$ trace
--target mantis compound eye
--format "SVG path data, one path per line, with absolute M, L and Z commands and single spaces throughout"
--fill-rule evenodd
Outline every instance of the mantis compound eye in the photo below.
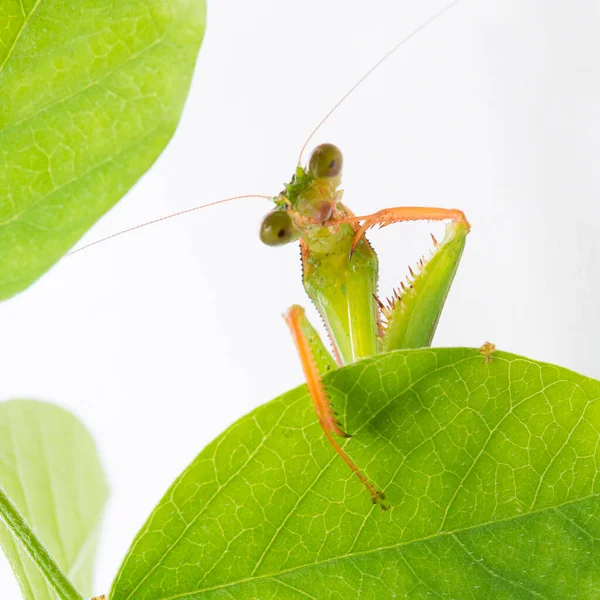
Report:
M 285 210 L 275 209 L 266 215 L 261 224 L 260 229 L 260 238 L 263 243 L 270 246 L 276 246 L 285 244 L 297 240 L 300 236 L 300 232 L 295 226 L 290 215 Z
M 312 153 L 309 160 L 309 170 L 313 177 L 318 178 L 333 178 L 339 176 L 341 172 L 343 164 L 343 157 L 341 152 L 335 145 L 326 143 L 316 147 Z

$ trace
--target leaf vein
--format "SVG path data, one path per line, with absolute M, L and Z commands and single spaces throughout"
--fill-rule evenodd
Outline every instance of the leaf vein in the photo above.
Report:
M 458 534 L 485 527 L 529 518 L 534 515 L 541 514 L 547 511 L 553 511 L 569 505 L 600 497 L 599 493 L 575 499 L 553 507 L 546 507 L 530 513 L 515 515 L 494 521 L 478 523 L 450 532 L 436 532 L 430 535 L 375 548 L 350 554 L 339 555 L 320 561 L 299 565 L 274 573 L 270 573 L 254 577 L 249 577 L 232 582 L 221 584 L 206 588 L 162 598 L 162 600 L 192 600 L 196 594 L 219 590 L 245 583 L 251 583 L 265 579 L 270 579 L 303 569 L 310 568 L 350 558 L 355 558 L 390 550 L 395 550 L 402 547 L 439 538 Z
M 26 16 L 20 29 L 15 38 L 11 47 L 10 47 L 4 60 L 0 65 L 0 75 L 3 71 L 5 66 L 13 54 L 14 50 L 23 34 L 37 10 L 38 6 L 40 5 L 42 0 L 36 0 L 36 3 L 33 8 L 31 12 Z M 21 7 L 23 11 L 23 5 L 21 0 Z
M 176 546 L 181 540 L 185 534 L 208 508 L 219 493 L 239 474 L 240 474 L 263 446 L 281 421 L 289 408 L 294 405 L 291 405 L 284 410 L 279 418 L 267 434 L 263 438 L 254 451 L 250 454 L 245 462 L 219 487 L 208 500 L 204 506 L 185 527 L 179 536 L 172 542 L 168 548 L 162 555 L 159 562 L 157 561 L 124 600 L 128 600 L 156 569 L 166 557 Z M 112 587 L 116 587 L 119 577 L 127 562 L 127 559 L 123 564 L 121 569 Z M 160 506 L 160 503 L 148 520 L 150 523 L 152 516 Z M 144 535 L 142 534 L 139 539 Z

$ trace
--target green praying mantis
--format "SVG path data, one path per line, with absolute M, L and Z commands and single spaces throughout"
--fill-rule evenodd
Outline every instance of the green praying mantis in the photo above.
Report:
M 300 306 L 292 306 L 285 315 L 301 361 L 307 384 L 320 424 L 331 445 L 370 492 L 373 502 L 386 509 L 385 495 L 368 479 L 337 442 L 334 436 L 349 437 L 337 420 L 324 387 L 322 376 L 333 369 L 382 352 L 429 346 L 462 253 L 470 226 L 463 212 L 455 209 L 412 207 L 387 208 L 366 216 L 354 216 L 342 201 L 341 180 L 343 156 L 334 144 L 322 144 L 312 152 L 307 167 L 298 166 L 290 182 L 274 200 L 277 207 L 262 220 L 260 239 L 268 245 L 280 245 L 300 240 L 304 288 L 323 319 L 333 347 L 332 357 Z M 418 275 L 411 271 L 407 284 L 402 283 L 391 299 L 384 303 L 377 296 L 378 258 L 364 234 L 372 227 L 413 220 L 449 220 L 445 237 L 440 244 L 433 238 L 435 250 L 430 260 L 420 259 Z
M 260 225 L 260 240 L 271 247 L 298 242 L 301 249 L 304 288 L 320 314 L 328 332 L 333 352 L 329 352 L 300 306 L 294 304 L 284 315 L 297 349 L 315 410 L 325 435 L 334 449 L 367 489 L 374 504 L 386 509 L 385 495 L 355 463 L 337 440 L 349 437 L 334 413 L 323 380 L 324 374 L 344 365 L 381 353 L 430 345 L 446 298 L 456 272 L 470 227 L 462 210 L 406 206 L 386 208 L 365 216 L 355 216 L 343 202 L 341 183 L 343 160 L 342 152 L 334 144 L 321 144 L 313 150 L 306 166 L 302 166 L 302 155 L 311 138 L 338 106 L 389 56 L 432 22 L 455 5 L 456 1 L 447 5 L 397 44 L 351 88 L 316 127 L 305 142 L 293 177 L 276 196 L 248 195 L 228 198 L 179 212 L 135 226 L 79 248 L 75 252 L 139 228 L 209 206 L 248 197 L 266 198 L 275 205 Z M 384 227 L 400 221 L 447 221 L 445 237 L 439 243 L 432 235 L 434 248 L 430 259 L 420 259 L 418 273 L 410 271 L 409 276 L 387 301 L 382 301 L 378 295 L 378 257 L 364 234 L 374 226 Z

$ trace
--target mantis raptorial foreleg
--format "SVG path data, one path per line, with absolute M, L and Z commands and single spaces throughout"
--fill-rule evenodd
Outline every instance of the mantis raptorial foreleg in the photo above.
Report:
M 394 223 L 400 222 L 424 220 L 427 221 L 442 221 L 449 220 L 455 223 L 463 223 L 468 229 L 470 226 L 462 210 L 454 209 L 424 207 L 394 207 L 380 210 L 370 215 L 348 217 L 341 222 L 355 223 L 362 222 L 356 233 L 351 248 L 352 253 L 359 241 L 369 229 L 377 225 L 381 228 Z
M 369 491 L 374 504 L 379 504 L 384 511 L 390 507 L 384 502 L 385 496 L 368 479 L 365 475 L 341 448 L 332 434 L 347 438 L 351 437 L 341 429 L 323 383 L 322 377 L 326 372 L 336 369 L 337 365 L 323 344 L 319 336 L 306 317 L 304 309 L 294 304 L 287 312 L 284 317 L 293 337 L 300 358 L 310 395 L 314 405 L 319 421 L 328 440 L 339 455 Z

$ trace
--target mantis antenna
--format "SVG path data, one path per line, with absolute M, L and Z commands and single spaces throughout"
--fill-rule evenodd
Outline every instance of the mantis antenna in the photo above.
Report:
M 189 213 L 216 205 L 236 200 L 247 198 L 258 198 L 272 200 L 271 196 L 255 194 L 242 195 L 231 197 L 205 204 L 197 206 L 174 213 L 154 219 L 120 231 L 85 245 L 69 252 L 66 256 L 70 256 L 81 251 L 114 238 L 144 227 L 151 225 L 176 217 L 184 215 Z
M 462 0 L 453 0 L 422 23 L 401 40 L 375 63 L 337 102 L 326 114 L 309 135 L 301 149 L 298 161 L 299 166 L 301 164 L 303 155 L 310 141 L 321 127 L 349 96 L 375 71 L 392 55 L 400 48 L 410 41 L 414 37 L 459 3 Z

